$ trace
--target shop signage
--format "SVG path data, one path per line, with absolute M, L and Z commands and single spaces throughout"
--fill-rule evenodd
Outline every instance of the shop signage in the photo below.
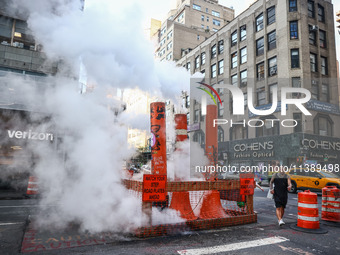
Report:
M 53 141 L 54 137 L 52 133 L 35 132 L 31 130 L 27 131 L 8 130 L 7 129 L 8 135 L 8 137 L 11 139 L 21 139 L 34 140 L 38 140 L 42 141 L 45 140 L 49 141 Z
M 194 123 L 190 125 L 188 125 L 188 132 L 190 132 L 200 130 L 200 123 L 198 122 L 199 123 Z
M 307 149 L 320 149 L 327 150 L 340 151 L 340 142 L 330 141 L 322 140 L 304 139 L 301 142 L 302 146 Z
M 269 141 L 265 142 L 256 142 L 247 144 L 245 143 L 235 144 L 233 148 L 234 152 L 233 154 L 234 158 L 240 158 L 238 159 L 247 158 L 265 158 L 274 157 L 274 142 L 272 141 Z
M 306 103 L 306 105 L 307 109 L 308 109 L 320 112 L 335 114 L 340 115 L 340 113 L 339 106 L 337 105 L 332 104 L 325 102 L 323 102 L 315 100 L 310 100 L 310 101 Z
M 143 178 L 143 184 L 142 201 L 145 202 L 157 202 L 166 201 L 166 186 L 167 176 L 165 175 L 144 175 Z

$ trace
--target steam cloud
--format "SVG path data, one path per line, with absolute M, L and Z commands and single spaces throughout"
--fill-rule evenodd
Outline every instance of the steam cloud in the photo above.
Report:
M 40 129 L 52 128 L 62 139 L 60 150 L 66 153 L 62 158 L 46 143 L 35 143 L 30 148 L 39 159 L 32 170 L 40 181 L 40 189 L 44 191 L 41 204 L 54 206 L 45 208 L 38 217 L 40 225 L 64 227 L 70 222 L 78 222 L 82 228 L 92 231 L 128 231 L 143 224 L 140 201 L 129 193 L 121 183 L 122 162 L 134 153 L 127 147 L 127 126 L 118 122 L 122 121 L 129 125 L 136 125 L 140 124 L 127 115 L 118 120 L 108 108 L 120 107 L 113 101 L 108 101 L 105 95 L 110 88 L 137 88 L 161 97 L 175 100 L 182 90 L 189 91 L 190 77 L 185 69 L 176 67 L 174 63 L 166 62 L 158 63 L 154 62 L 152 45 L 144 37 L 141 26 L 140 1 L 134 0 L 127 3 L 115 3 L 113 8 L 111 0 L 86 0 L 88 7 L 82 12 L 78 0 L 14 0 L 9 5 L 9 9 L 13 14 L 26 17 L 30 29 L 37 43 L 41 44 L 49 62 L 62 61 L 64 64 L 57 77 L 46 77 L 44 89 L 37 89 L 36 81 L 22 80 L 18 77 L 10 77 L 10 86 L 20 85 L 25 91 L 19 101 L 35 106 L 52 117 L 52 122 L 41 124 Z M 92 93 L 81 95 L 77 92 L 78 84 L 72 77 L 79 77 L 80 62 L 87 71 L 87 77 L 97 85 Z M 164 215 L 158 214 L 156 222 L 170 222 L 166 217 L 171 214 L 168 210 Z

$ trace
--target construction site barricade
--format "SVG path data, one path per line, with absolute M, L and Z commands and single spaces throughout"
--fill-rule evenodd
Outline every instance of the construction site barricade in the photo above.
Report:
M 320 228 L 318 207 L 317 194 L 309 191 L 308 189 L 307 191 L 298 193 L 298 217 L 297 226 L 301 228 L 312 229 L 318 229 Z
M 327 186 L 322 189 L 322 210 L 321 219 L 327 221 L 340 222 L 340 189 L 334 186 Z

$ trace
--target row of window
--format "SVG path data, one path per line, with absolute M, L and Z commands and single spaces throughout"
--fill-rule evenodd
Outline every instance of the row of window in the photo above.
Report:
M 308 0 L 308 16 L 311 18 L 315 18 L 315 2 L 311 0 Z M 325 11 L 323 6 L 319 4 L 317 4 L 318 12 L 318 21 L 323 22 L 325 22 Z M 297 4 L 297 0 L 289 0 L 289 12 L 297 12 L 298 9 Z
M 266 12 L 267 12 L 267 25 L 269 25 L 275 22 L 276 21 L 275 6 L 271 6 L 273 7 L 269 7 Z M 264 14 L 262 13 L 256 17 L 255 22 L 256 32 L 263 30 L 264 26 Z
M 196 4 L 193 4 L 193 9 L 200 11 L 201 11 L 201 6 Z M 216 17 L 220 17 L 220 13 L 216 11 L 212 10 L 212 13 L 211 14 Z M 209 13 L 209 9 L 207 7 L 206 9 L 206 13 Z

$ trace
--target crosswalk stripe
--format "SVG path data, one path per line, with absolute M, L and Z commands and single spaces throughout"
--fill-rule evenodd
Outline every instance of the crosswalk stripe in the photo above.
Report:
M 248 248 L 257 247 L 261 246 L 268 245 L 285 242 L 290 240 L 283 237 L 277 236 L 278 237 L 273 237 L 255 240 L 236 243 L 226 245 L 214 246 L 202 248 L 183 250 L 178 251 L 177 250 L 178 254 L 185 255 L 196 255 L 213 254 L 230 251 L 233 251 Z

